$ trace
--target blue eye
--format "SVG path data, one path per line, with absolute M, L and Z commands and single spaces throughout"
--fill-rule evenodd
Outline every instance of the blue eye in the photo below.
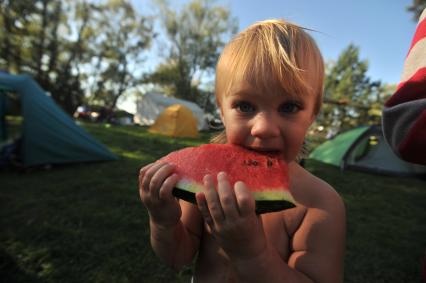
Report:
M 278 111 L 285 114 L 290 114 L 295 113 L 301 110 L 301 108 L 299 104 L 295 102 L 287 102 L 280 105 Z
M 255 111 L 255 107 L 250 103 L 242 101 L 236 103 L 235 107 L 239 112 L 244 113 L 251 113 Z

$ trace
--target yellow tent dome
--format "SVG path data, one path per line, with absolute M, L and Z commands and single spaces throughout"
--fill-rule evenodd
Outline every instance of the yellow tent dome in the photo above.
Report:
M 166 108 L 157 118 L 153 125 L 149 128 L 148 132 L 174 137 L 190 137 L 194 138 L 198 137 L 197 121 L 190 109 L 182 105 L 178 104 L 174 104 Z

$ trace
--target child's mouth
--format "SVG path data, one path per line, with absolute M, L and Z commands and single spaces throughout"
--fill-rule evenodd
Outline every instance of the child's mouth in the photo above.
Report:
M 281 154 L 281 151 L 276 149 L 266 148 L 261 148 L 249 147 L 248 149 L 258 152 L 263 154 L 272 156 L 276 156 Z

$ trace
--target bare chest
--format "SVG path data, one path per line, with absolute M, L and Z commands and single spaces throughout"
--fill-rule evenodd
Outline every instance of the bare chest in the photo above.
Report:
M 269 246 L 275 249 L 284 261 L 287 261 L 293 250 L 292 243 L 292 238 L 294 234 L 300 226 L 305 215 L 305 208 L 301 207 L 297 207 L 283 212 L 265 214 L 261 216 L 266 239 Z M 197 261 L 196 272 L 198 278 L 211 279 L 215 279 L 211 282 L 232 282 L 233 274 L 229 260 L 226 254 L 218 245 L 212 237 L 205 231 L 201 244 L 199 256 Z M 207 281 L 199 281 L 202 282 L 209 282 Z M 215 278 L 219 276 L 222 278 Z
M 305 215 L 306 209 L 303 207 L 297 207 L 292 209 L 281 212 L 262 215 L 262 220 L 264 228 L 266 238 L 268 242 L 269 246 L 274 247 L 281 256 L 283 260 L 287 261 L 290 255 L 293 250 L 292 243 L 292 239 L 295 233 L 298 229 L 303 221 Z

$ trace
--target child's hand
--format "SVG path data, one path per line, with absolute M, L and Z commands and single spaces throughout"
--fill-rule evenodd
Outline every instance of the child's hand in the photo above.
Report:
M 217 192 L 214 187 L 213 177 L 207 174 L 204 179 L 205 191 L 196 195 L 197 203 L 202 215 L 212 234 L 230 258 L 241 260 L 250 259 L 260 255 L 266 248 L 266 241 L 260 217 L 255 214 L 255 201 L 252 195 L 243 182 L 237 182 L 233 189 L 229 183 L 228 179 L 225 173 L 222 172 L 217 175 L 218 181 Z
M 172 194 L 172 191 L 179 178 L 177 174 L 173 173 L 175 168 L 170 164 L 158 162 L 159 163 L 153 163 L 146 166 L 141 169 L 139 175 L 139 192 L 141 200 L 146 207 L 150 215 L 151 220 L 157 225 L 165 227 L 169 227 L 178 223 L 182 213 L 179 203 Z

